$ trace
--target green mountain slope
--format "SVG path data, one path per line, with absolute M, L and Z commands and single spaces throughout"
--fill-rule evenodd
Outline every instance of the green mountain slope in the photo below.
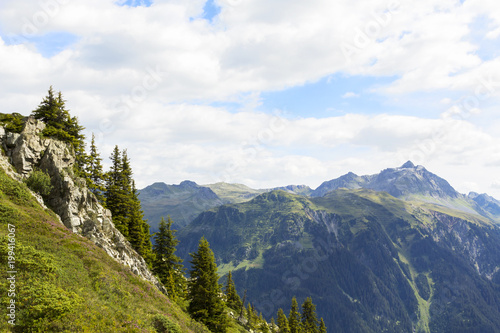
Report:
M 43 209 L 31 195 L 23 184 L 11 179 L 0 169 L 0 250 L 1 274 L 0 290 L 3 315 L 11 299 L 15 301 L 15 326 L 11 327 L 4 315 L 0 325 L 0 331 L 27 332 L 35 331 L 46 332 L 157 332 L 161 332 L 159 324 L 164 323 L 177 328 L 179 332 L 209 332 L 205 328 L 192 320 L 155 287 L 136 276 L 129 269 L 113 260 L 106 252 L 87 239 L 71 232 L 65 227 L 51 211 Z M 9 257 L 8 241 L 9 225 L 15 227 L 15 297 L 9 297 L 7 290 L 11 287 L 7 279 L 10 275 L 7 268 Z
M 177 185 L 168 185 L 164 183 L 155 183 L 139 191 L 139 198 L 152 233 L 158 231 L 158 225 L 162 217 L 171 216 L 177 228 L 181 228 L 190 222 L 200 213 L 208 209 L 222 205 L 224 202 L 209 188 L 197 185 L 196 183 L 189 181 L 185 181 Z
M 352 190 L 332 191 L 323 197 L 309 198 L 279 191 L 262 194 L 248 202 L 222 206 L 203 213 L 179 233 L 180 255 L 186 257 L 201 236 L 205 236 L 211 244 L 222 271 L 233 270 L 233 278 L 241 290 L 247 289 L 249 298 L 256 301 L 254 305 L 268 317 L 275 316 L 279 306 L 288 311 L 288 300 L 295 295 L 301 301 L 310 295 L 317 305 L 318 315 L 323 317 L 331 332 L 500 332 L 500 230 L 487 218 L 427 203 L 399 200 L 386 193 L 362 189 Z

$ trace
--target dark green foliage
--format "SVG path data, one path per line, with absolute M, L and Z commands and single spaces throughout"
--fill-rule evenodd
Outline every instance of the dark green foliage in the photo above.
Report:
M 111 169 L 106 175 L 106 188 L 105 197 L 108 209 L 111 211 L 114 224 L 117 228 L 124 236 L 128 237 L 128 226 L 127 217 L 130 200 L 130 185 L 123 171 L 122 155 L 117 145 L 115 147 L 110 157 L 111 163 Z
M 157 333 L 182 333 L 182 331 L 177 323 L 173 322 L 168 316 L 157 314 L 159 315 L 157 315 L 153 317 L 153 321 L 154 327 Z
M 76 161 L 76 167 L 77 175 L 85 177 L 85 166 L 87 161 L 87 157 L 85 153 L 85 137 L 82 133 L 84 128 L 79 123 L 77 117 L 72 117 L 67 109 L 61 91 L 55 96 L 52 86 L 51 86 L 48 93 L 36 110 L 32 111 L 32 115 L 46 124 L 46 128 L 43 130 L 42 134 L 47 137 L 52 137 L 70 144 L 75 153 Z
M 0 126 L 3 126 L 8 132 L 19 133 L 21 132 L 24 126 L 24 121 L 23 123 L 24 116 L 18 113 L 6 114 L 0 113 Z
M 48 174 L 40 170 L 34 170 L 26 180 L 27 186 L 33 191 L 41 195 L 45 199 L 50 193 L 53 187 L 51 184 L 51 180 Z
M 181 259 L 175 255 L 176 248 L 178 241 L 175 237 L 176 230 L 171 229 L 173 222 L 169 215 L 166 222 L 162 217 L 159 227 L 159 231 L 154 234 L 155 243 L 153 247 L 154 258 L 153 265 L 153 271 L 160 279 L 167 289 L 169 297 L 174 300 L 185 297 L 186 283 L 184 276 L 184 269 Z
M 288 323 L 290 331 L 290 333 L 298 333 L 302 332 L 301 327 L 300 315 L 298 305 L 296 298 L 297 297 L 293 297 L 292 300 L 290 312 L 288 318 Z
M 288 320 L 283 310 L 283 309 L 280 308 L 277 313 L 277 324 L 279 328 L 279 333 L 290 333 L 290 329 L 289 327 Z
M 316 307 L 313 303 L 311 298 L 308 296 L 302 305 L 301 323 L 302 331 L 305 333 L 318 333 L 318 327 L 319 323 L 316 314 Z
M 233 309 L 238 310 L 241 308 L 242 304 L 241 298 L 239 296 L 236 290 L 236 288 L 232 279 L 232 274 L 230 270 L 227 277 L 227 279 L 225 289 L 226 298 L 226 302 L 227 306 Z
M 327 333 L 327 329 L 323 319 L 322 317 L 320 320 L 319 333 Z
M 105 195 L 106 207 L 111 211 L 114 224 L 117 228 L 130 242 L 132 246 L 138 253 L 142 255 L 148 264 L 152 264 L 153 258 L 152 248 L 150 237 L 149 226 L 144 218 L 134 181 L 132 177 L 132 171 L 129 158 L 125 150 L 122 153 L 116 145 L 110 157 L 112 163 L 110 171 L 106 175 L 106 190 Z
M 227 330 L 228 320 L 224 311 L 225 304 L 221 298 L 221 287 L 218 283 L 217 267 L 214 255 L 206 239 L 201 237 L 197 252 L 191 254 L 192 260 L 191 262 L 192 266 L 190 273 L 189 289 L 188 298 L 190 302 L 188 307 L 188 311 L 194 319 L 200 321 L 206 325 L 211 331 L 223 333 Z
M 101 205 L 105 206 L 105 199 L 104 194 L 106 190 L 105 188 L 103 167 L 102 166 L 102 160 L 95 144 L 95 137 L 93 133 L 90 147 L 90 151 L 86 167 L 86 172 L 88 176 L 86 179 L 88 189 L 93 193 L 101 204 Z

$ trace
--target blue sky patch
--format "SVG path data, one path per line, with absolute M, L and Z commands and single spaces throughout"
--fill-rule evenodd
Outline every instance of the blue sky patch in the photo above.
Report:
M 27 42 L 33 43 L 40 54 L 45 57 L 49 58 L 63 51 L 71 45 L 77 42 L 79 38 L 78 36 L 65 32 L 53 32 L 40 36 L 34 37 L 27 39 Z
M 215 2 L 215 0 L 208 0 L 205 4 L 204 8 L 203 9 L 204 13 L 203 14 L 203 18 L 211 22 L 212 22 L 215 17 L 220 13 L 221 9 Z
M 153 0 L 117 0 L 116 3 L 117 4 L 121 6 L 137 7 L 141 6 L 148 7 L 152 6 Z
M 353 113 L 374 114 L 382 112 L 387 112 L 390 107 L 384 104 L 384 98 L 371 91 L 375 87 L 389 84 L 398 78 L 396 77 L 372 77 L 352 76 L 348 77 L 341 74 L 337 74 L 322 79 L 316 82 L 275 92 L 266 92 L 261 95 L 263 104 L 262 108 L 267 111 L 275 109 L 283 110 L 292 114 L 303 117 L 325 117 L 338 116 L 348 113 Z

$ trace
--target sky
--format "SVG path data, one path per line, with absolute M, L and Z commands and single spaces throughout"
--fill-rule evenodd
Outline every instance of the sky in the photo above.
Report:
M 410 160 L 445 178 L 461 193 L 473 191 L 500 198 L 500 8 L 494 0 L 336 0 L 38 0 L 2 0 L 0 7 L 0 112 L 28 114 L 38 106 L 51 85 L 63 94 L 72 115 L 77 115 L 88 139 L 94 134 L 105 165 L 109 165 L 109 156 L 115 144 L 129 153 L 138 189 L 157 182 L 176 184 L 186 179 L 205 184 L 220 182 L 242 183 L 254 188 L 267 188 L 292 184 L 304 184 L 315 188 L 322 183 L 351 171 L 359 175 L 374 174 L 386 168 L 399 166 Z

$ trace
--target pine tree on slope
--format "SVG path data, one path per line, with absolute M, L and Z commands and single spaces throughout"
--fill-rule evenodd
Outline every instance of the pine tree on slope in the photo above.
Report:
M 186 281 L 184 277 L 184 269 L 181 259 L 175 255 L 176 247 L 179 242 L 175 237 L 176 230 L 172 230 L 171 227 L 173 222 L 169 215 L 166 222 L 162 217 L 159 227 L 159 231 L 154 235 L 155 243 L 153 250 L 155 257 L 153 264 L 153 272 L 157 274 L 169 293 L 169 297 L 174 300 L 185 297 Z
M 292 299 L 291 309 L 289 314 L 288 321 L 290 332 L 291 333 L 298 333 L 302 332 L 301 327 L 300 318 L 299 307 L 295 296 Z
M 277 324 L 279 328 L 279 333 L 290 333 L 290 331 L 287 317 L 286 316 L 284 313 L 283 309 L 280 308 L 277 313 Z
M 212 332 L 223 333 L 227 332 L 227 319 L 224 310 L 225 305 L 220 297 L 221 293 L 221 288 L 218 282 L 217 268 L 214 255 L 206 239 L 202 237 L 199 244 L 197 253 L 191 253 L 192 261 L 192 269 L 190 272 L 189 291 L 188 298 L 190 302 L 188 307 L 188 311 L 194 319 L 203 322 Z
M 104 180 L 104 174 L 102 164 L 102 160 L 95 144 L 95 137 L 92 132 L 92 138 L 90 148 L 90 152 L 88 156 L 87 169 L 88 178 L 86 179 L 88 188 L 96 197 L 101 205 L 105 206 L 105 199 L 104 195 L 105 191 Z
M 318 325 L 319 323 L 316 314 L 316 307 L 313 303 L 311 298 L 308 296 L 302 305 L 302 311 L 301 320 L 302 330 L 306 333 L 318 333 Z
M 233 283 L 232 277 L 232 273 L 233 272 L 229 271 L 225 288 L 226 300 L 227 306 L 233 309 L 238 310 L 242 307 L 242 303 L 241 299 L 237 293 L 234 282 Z

